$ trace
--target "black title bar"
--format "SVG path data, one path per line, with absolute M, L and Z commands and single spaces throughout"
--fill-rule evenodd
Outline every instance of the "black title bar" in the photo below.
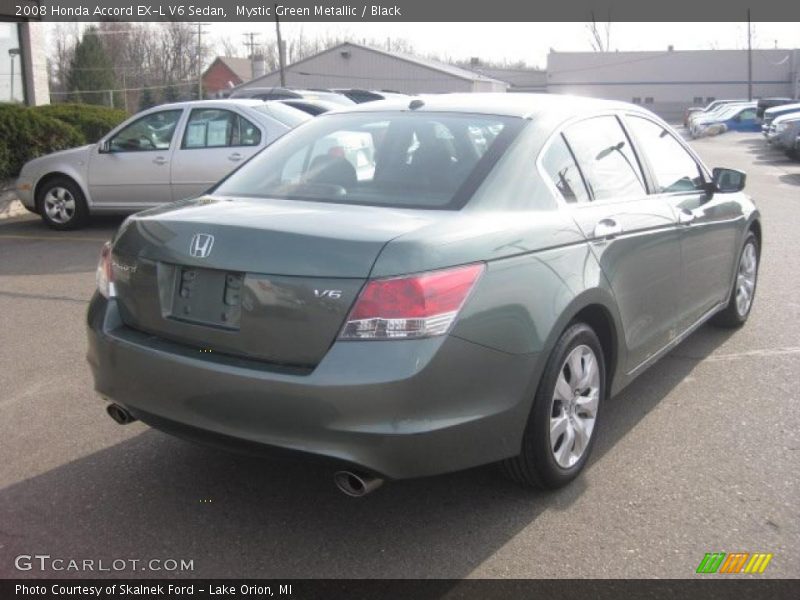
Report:
M 132 21 L 274 21 L 276 17 L 284 21 L 307 22 L 486 22 L 520 21 L 541 22 L 563 21 L 584 22 L 594 20 L 601 22 L 658 22 L 681 21 L 704 22 L 742 22 L 747 20 L 749 8 L 751 20 L 756 22 L 785 21 L 800 21 L 800 2 L 783 0 L 728 0 L 724 3 L 701 0 L 671 0 L 667 3 L 638 0 L 577 0 L 565 2 L 552 2 L 524 0 L 494 0 L 482 2 L 454 0 L 432 2 L 428 0 L 390 0 L 385 2 L 356 0 L 289 0 L 282 2 L 266 2 L 258 0 L 199 0 L 195 1 L 167 0 L 0 0 L 0 18 L 34 19 L 48 21 L 96 21 L 109 20 Z

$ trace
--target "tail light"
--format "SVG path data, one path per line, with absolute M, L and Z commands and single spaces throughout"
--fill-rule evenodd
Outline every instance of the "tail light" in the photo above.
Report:
M 350 313 L 340 336 L 343 340 L 366 339 L 402 339 L 438 336 L 447 332 L 484 269 L 484 264 L 473 264 L 466 266 L 403 277 L 370 280 L 363 289 Z
M 101 295 L 107 298 L 115 296 L 112 267 L 112 246 L 111 242 L 106 242 L 103 246 L 101 251 L 96 273 L 96 279 L 97 289 Z

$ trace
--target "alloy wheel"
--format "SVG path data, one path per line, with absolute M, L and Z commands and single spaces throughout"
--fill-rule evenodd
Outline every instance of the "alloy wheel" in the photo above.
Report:
M 61 224 L 67 223 L 74 217 L 76 209 L 76 204 L 75 199 L 69 190 L 60 186 L 53 186 L 44 197 L 44 208 L 49 219 L 56 223 Z
M 562 365 L 557 379 L 552 402 L 550 417 L 550 446 L 554 459 L 559 466 L 566 469 L 572 467 L 580 460 L 589 444 L 595 424 L 600 396 L 600 368 L 594 351 L 588 345 L 579 345 L 570 352 Z
M 745 247 L 742 252 L 737 274 L 736 295 L 736 305 L 738 314 L 742 317 L 746 316 L 751 306 L 755 290 L 758 262 L 756 249 L 754 244 L 750 242 Z

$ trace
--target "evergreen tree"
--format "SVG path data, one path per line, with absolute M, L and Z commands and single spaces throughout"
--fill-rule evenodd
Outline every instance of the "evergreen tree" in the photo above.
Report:
M 139 111 L 145 110 L 152 107 L 156 105 L 157 103 L 152 90 L 149 88 L 144 88 L 141 93 L 139 103 Z
M 178 89 L 174 82 L 170 82 L 168 86 L 164 89 L 163 96 L 165 103 L 171 103 L 180 101 L 181 97 Z
M 68 78 L 68 88 L 70 92 L 79 92 L 70 96 L 73 101 L 93 104 L 108 105 L 113 102 L 111 95 L 106 91 L 100 90 L 112 90 L 116 88 L 116 80 L 112 64 L 105 50 L 95 27 L 88 27 L 75 47 L 74 55 L 70 63 Z

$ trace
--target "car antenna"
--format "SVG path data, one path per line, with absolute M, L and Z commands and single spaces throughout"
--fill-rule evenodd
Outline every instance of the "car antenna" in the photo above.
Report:
M 415 99 L 410 102 L 410 103 L 408 107 L 410 110 L 415 110 L 420 108 L 424 106 L 424 101 L 420 99 Z

